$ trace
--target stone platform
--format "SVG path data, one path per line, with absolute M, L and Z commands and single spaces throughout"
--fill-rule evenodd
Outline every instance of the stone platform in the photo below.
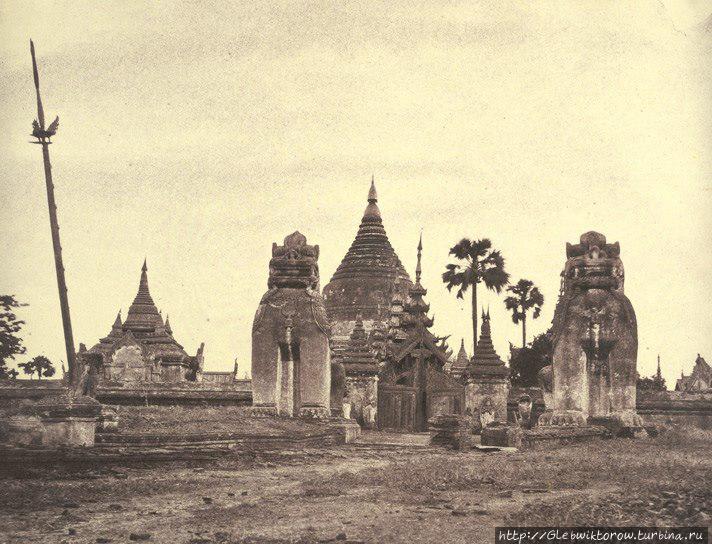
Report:
M 536 427 L 530 430 L 524 430 L 522 438 L 522 448 L 529 449 L 549 449 L 571 444 L 607 439 L 612 437 L 612 433 L 604 427 L 589 425 L 590 426 L 550 427 Z

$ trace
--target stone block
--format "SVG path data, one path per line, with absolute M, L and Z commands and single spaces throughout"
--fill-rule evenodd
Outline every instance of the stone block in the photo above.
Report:
M 30 446 L 37 446 L 42 445 L 42 439 L 44 432 L 44 427 L 38 416 L 30 415 L 15 415 L 7 418 L 4 424 L 3 441 L 13 445 Z
M 646 438 L 648 436 L 641 417 L 634 412 L 623 412 L 613 414 L 609 416 L 597 417 L 588 418 L 591 425 L 596 425 L 604 427 L 609 430 L 614 437 L 629 438 Z
M 97 432 L 108 433 L 118 432 L 119 421 L 119 417 L 116 409 L 106 406 L 102 406 L 100 415 L 97 422 L 96 428 Z
M 471 435 L 467 419 L 461 416 L 452 414 L 443 414 L 432 417 L 428 420 L 430 435 L 431 433 L 430 444 L 451 447 L 455 449 L 464 449 L 471 441 Z
M 353 442 L 358 439 L 361 435 L 362 430 L 359 424 L 355 420 L 340 418 L 332 418 L 333 422 L 333 426 L 337 428 L 344 436 L 345 442 L 347 444 Z
M 96 424 L 101 412 L 101 404 L 90 397 L 66 395 L 46 397 L 27 409 L 33 414 L 38 417 L 44 428 L 42 439 L 42 446 L 66 446 L 77 447 L 94 445 Z
M 518 426 L 511 426 L 499 423 L 493 423 L 486 426 L 482 431 L 481 440 L 481 444 L 485 446 L 513 447 L 520 448 L 522 444 L 523 430 Z

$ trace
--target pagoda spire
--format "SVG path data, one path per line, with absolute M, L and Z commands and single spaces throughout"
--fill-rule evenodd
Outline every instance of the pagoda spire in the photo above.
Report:
M 163 326 L 163 322 L 159 312 L 150 294 L 147 275 L 147 264 L 145 258 L 141 270 L 141 274 L 138 291 L 135 298 L 128 311 L 126 319 L 123 324 L 123 329 L 135 332 L 144 332 L 153 331 L 158 326 Z
M 421 261 L 423 245 L 422 244 L 422 230 L 421 232 L 419 242 L 417 249 L 417 261 L 416 268 L 415 272 L 416 284 L 420 284 L 421 274 L 422 276 L 422 270 Z
M 165 322 L 165 331 L 170 335 L 172 335 L 172 329 L 170 325 L 169 318 L 168 314 L 167 314 Z
M 469 368 L 469 372 L 471 376 L 475 376 L 508 375 L 509 371 L 495 350 L 492 341 L 490 319 L 489 312 L 485 313 L 483 309 L 480 336 L 472 356 Z
M 378 199 L 377 196 L 377 191 L 375 185 L 375 179 L 373 173 L 372 175 L 371 184 L 368 195 L 368 202 L 371 203 L 376 203 Z
M 659 380 L 661 377 L 661 369 L 660 360 L 660 356 L 658 353 L 657 358 L 657 373 L 656 375 Z
M 147 262 L 145 257 L 141 270 L 141 273 L 138 295 L 150 296 L 148 284 L 147 273 Z
M 368 194 L 368 199 L 367 197 L 368 204 L 365 210 L 364 215 L 362 221 L 381 221 L 381 215 L 380 210 L 377 204 L 378 199 L 377 197 L 377 193 L 373 176 L 372 175 L 371 185 Z

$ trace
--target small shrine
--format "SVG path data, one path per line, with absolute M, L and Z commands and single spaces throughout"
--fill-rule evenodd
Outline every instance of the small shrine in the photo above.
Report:
M 464 374 L 467 383 L 465 393 L 466 412 L 472 415 L 474 422 L 474 431 L 481 430 L 489 424 L 494 422 L 507 423 L 507 407 L 509 388 L 509 370 L 496 352 L 492 343 L 490 317 L 489 312 L 482 312 L 482 320 L 480 337 Z
M 422 240 L 419 244 L 416 271 L 416 281 L 409 291 L 409 297 L 404 307 L 400 326 L 396 330 L 401 333 L 397 341 L 389 341 L 386 346 L 385 361 L 379 373 L 378 390 L 378 428 L 421 432 L 428 429 L 428 419 L 434 416 L 461 413 L 464 397 L 463 385 L 442 370 L 449 360 L 450 353 L 447 349 L 442 338 L 436 336 L 429 330 L 435 320 L 428 316 L 429 306 L 424 300 L 427 291 L 421 284 L 421 264 Z
M 177 382 L 194 381 L 203 368 L 203 353 L 204 347 L 202 343 L 194 356 L 189 355 L 175 339 L 168 317 L 164 321 L 150 294 L 147 275 L 147 264 L 144 260 L 137 294 L 127 313 L 126 318 L 123 322 L 119 311 L 109 333 L 88 351 L 81 345 L 77 356 L 84 375 L 91 372 L 99 383 Z

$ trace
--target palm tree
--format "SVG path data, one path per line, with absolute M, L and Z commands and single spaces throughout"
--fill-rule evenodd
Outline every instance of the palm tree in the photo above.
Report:
M 489 239 L 473 240 L 464 238 L 450 249 L 449 253 L 463 264 L 451 263 L 446 266 L 446 271 L 442 274 L 442 278 L 448 290 L 451 291 L 453 287 L 457 287 L 457 298 L 462 299 L 471 286 L 472 298 L 473 344 L 476 348 L 477 340 L 477 287 L 478 283 L 484 283 L 485 287 L 498 293 L 508 284 L 509 275 L 504 269 L 504 259 L 499 251 L 492 249 L 492 244 Z
M 508 296 L 505 300 L 505 305 L 508 310 L 512 311 L 512 319 L 515 324 L 522 323 L 522 347 L 526 347 L 526 321 L 528 311 L 533 310 L 532 318 L 535 319 L 539 317 L 544 300 L 543 296 L 531 280 L 521 279 L 515 285 L 508 287 L 507 291 L 512 293 L 515 296 Z

